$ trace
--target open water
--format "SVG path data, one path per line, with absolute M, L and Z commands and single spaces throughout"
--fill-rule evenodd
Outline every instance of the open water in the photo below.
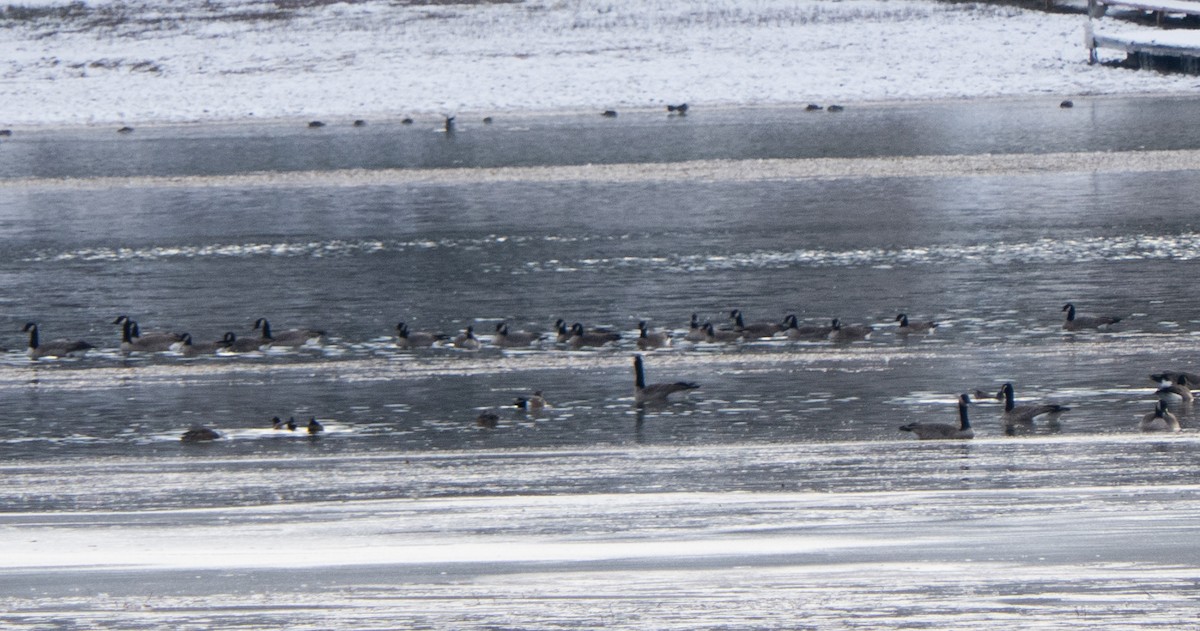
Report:
M 1193 117 L 1200 101 L 1096 99 L 1061 110 L 1056 100 L 848 107 L 844 113 L 762 110 L 535 117 L 464 121 L 448 134 L 440 121 L 210 126 L 20 132 L 0 142 L 0 331 L 0 403 L 0 623 L 7 628 L 893 628 L 971 628 L 994 622 L 1041 628 L 1197 628 L 1199 487 L 1194 480 L 1200 421 L 1181 405 L 1182 435 L 1141 435 L 1136 422 L 1155 405 L 1153 371 L 1198 369 L 1200 245 L 1195 133 L 1162 122 Z M 121 353 L 119 314 L 152 329 L 188 332 L 198 341 L 255 336 L 254 320 L 327 331 L 324 345 L 236 354 Z M 1060 426 L 1006 437 L 995 400 L 971 406 L 976 440 L 920 444 L 897 427 L 913 421 L 955 422 L 958 393 L 995 390 L 1012 381 L 1018 400 L 1069 404 Z M 733 308 L 755 321 L 848 322 L 875 327 L 867 341 L 685 342 L 690 314 L 726 327 Z M 649 381 L 695 380 L 702 387 L 666 405 L 634 406 L 632 365 L 639 319 L 674 335 L 670 348 L 644 351 Z M 81 358 L 28 360 L 23 324 L 37 321 L 44 339 L 83 338 L 98 347 Z M 484 348 L 399 349 L 397 322 L 453 337 L 473 325 Z M 553 342 L 558 319 L 619 331 L 620 341 L 578 350 Z M 1121 316 L 1111 331 L 1067 333 L 1061 326 L 1067 301 L 1083 315 Z M 498 349 L 489 342 L 497 322 L 546 335 L 529 349 Z M 837 157 L 837 172 L 779 178 L 769 166 L 803 167 Z M 322 434 L 271 429 L 271 416 L 320 419 Z M 898 335 L 896 314 L 940 322 L 933 335 Z M 178 440 L 193 425 L 215 428 L 223 438 L 199 445 Z M 552 406 L 532 415 L 510 404 L 539 389 Z M 496 428 L 476 426 L 482 411 L 498 413 Z M 1170 149 L 1166 168 L 1143 165 Z

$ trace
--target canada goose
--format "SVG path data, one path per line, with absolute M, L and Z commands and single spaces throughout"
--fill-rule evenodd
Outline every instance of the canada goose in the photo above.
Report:
M 705 333 L 705 342 L 710 343 L 722 343 L 735 342 L 744 338 L 741 332 L 731 330 L 715 329 L 711 323 L 707 322 L 703 326 Z
M 320 433 L 324 431 L 323 425 L 316 420 L 315 417 L 312 417 L 307 425 L 307 430 L 309 434 L 315 434 Z
M 494 428 L 498 426 L 499 420 L 499 415 L 494 412 L 489 410 L 480 413 L 476 419 L 476 425 L 480 427 L 489 428 Z
M 269 321 L 265 318 L 259 318 L 255 321 L 254 330 L 261 330 L 262 340 L 274 347 L 296 347 L 311 344 L 322 344 L 327 333 L 323 330 L 309 329 L 290 329 L 283 331 L 272 331 Z
M 238 338 L 234 332 L 230 331 L 224 335 L 222 342 L 222 346 L 215 350 L 231 353 L 246 353 L 259 351 L 270 346 L 270 342 L 267 342 L 260 338 Z
M 808 341 L 824 340 L 828 339 L 833 330 L 833 326 L 822 326 L 806 324 L 802 326 L 798 324 L 797 317 L 793 314 L 789 314 L 785 319 L 785 333 L 789 340 L 798 341 L 810 340 Z
M 27 354 L 30 359 L 37 359 L 45 357 L 55 357 L 76 356 L 85 354 L 87 350 L 95 347 L 84 340 L 55 339 L 44 343 L 40 341 L 38 325 L 34 322 L 27 322 L 22 331 L 29 333 L 29 340 Z
M 939 323 L 933 321 L 910 321 L 906 314 L 900 312 L 895 319 L 899 324 L 896 330 L 897 334 L 905 335 L 916 333 L 932 333 Z
M 1190 388 L 1193 385 L 1200 385 L 1200 375 L 1188 372 L 1169 372 L 1158 373 L 1149 375 L 1151 380 L 1162 385 L 1181 383 L 1179 378 L 1183 377 Z
M 452 133 L 455 128 L 455 116 L 448 115 L 444 117 L 444 131 L 448 133 Z
M 607 118 L 615 118 L 618 116 L 618 112 L 615 110 L 605 110 L 601 112 L 601 116 Z
M 864 340 L 868 338 L 873 331 L 873 327 L 866 325 L 842 325 L 839 319 L 836 318 L 831 321 L 831 331 L 827 337 L 834 342 L 850 342 Z
M 124 338 L 124 329 L 127 325 L 132 327 L 130 333 L 136 345 L 143 347 L 136 350 L 149 351 L 169 350 L 183 340 L 183 334 L 179 333 L 163 331 L 142 331 L 137 322 L 125 315 L 120 315 L 113 321 L 113 325 L 119 325 L 123 327 L 122 334 Z
M 701 387 L 693 382 L 687 382 L 659 383 L 647 385 L 645 379 L 643 360 L 642 355 L 634 355 L 635 389 L 635 403 L 639 404 L 648 403 L 657 403 L 666 402 L 669 395 L 678 392 L 686 392 Z
M 920 422 L 912 423 L 899 427 L 901 431 L 913 432 L 920 440 L 951 439 L 970 439 L 975 437 L 968 418 L 968 406 L 971 402 L 969 395 L 964 393 L 958 398 L 958 407 L 959 425 L 955 425 L 947 423 L 928 423 Z
M 138 326 L 135 321 L 126 319 L 122 326 L 122 337 L 119 350 L 124 353 L 141 352 L 158 352 L 172 350 L 178 347 L 182 342 L 182 338 L 177 338 L 172 334 L 158 335 L 150 337 L 145 337 L 138 335 Z
M 185 356 L 194 356 L 206 354 L 210 354 L 227 347 L 233 342 L 232 333 L 226 333 L 222 339 L 214 342 L 210 342 L 194 343 L 190 333 L 184 333 L 182 340 L 177 348 L 178 351 Z
M 467 350 L 477 350 L 481 348 L 482 344 L 479 339 L 475 337 L 473 326 L 468 326 L 466 330 L 454 339 L 453 344 L 456 348 Z
M 1017 406 L 1014 401 L 1014 391 L 1011 383 L 1005 383 L 1002 387 L 1000 392 L 1004 398 L 1005 404 L 1004 411 L 1001 417 L 1002 423 L 1008 433 L 1016 426 L 1031 428 L 1035 419 L 1044 416 L 1046 421 L 1051 424 L 1056 424 L 1061 414 L 1071 409 L 1071 408 L 1055 404 L 1029 404 Z
M 501 322 L 496 325 L 496 331 L 493 342 L 496 346 L 504 348 L 527 347 L 541 340 L 542 334 L 526 331 L 511 331 L 506 322 Z
M 1062 329 L 1069 331 L 1076 331 L 1090 329 L 1098 329 L 1107 328 L 1116 323 L 1121 321 L 1120 317 L 1081 316 L 1077 316 L 1075 306 L 1071 303 L 1066 303 L 1062 309 L 1066 314 Z
M 1190 403 L 1194 400 L 1194 396 L 1191 390 L 1187 384 L 1187 376 L 1180 375 L 1177 379 L 1176 383 L 1163 386 L 1156 390 L 1156 394 L 1163 403 L 1174 402 Z
M 805 106 L 805 111 L 820 111 L 824 109 L 820 104 L 810 103 Z
M 577 322 L 571 326 L 571 334 L 567 342 L 571 347 L 576 349 L 588 346 L 595 347 L 599 347 L 620 339 L 620 334 L 615 332 L 601 331 L 598 330 L 586 331 L 581 323 Z
M 685 116 L 689 110 L 689 106 L 686 102 L 678 105 L 667 105 L 667 112 L 675 114 L 681 116 Z
M 703 325 L 699 321 L 697 313 L 692 313 L 689 325 L 689 330 L 684 339 L 689 342 L 698 342 L 705 341 L 706 337 L 706 332 Z
M 570 327 L 568 327 L 563 319 L 557 319 L 554 326 L 555 332 L 555 343 L 562 344 L 567 342 L 571 335 Z
M 202 442 L 215 440 L 221 438 L 221 434 L 212 429 L 203 427 L 195 427 L 183 433 L 181 437 L 181 442 Z
M 519 397 L 514 401 L 514 405 L 518 408 L 531 412 L 539 412 L 549 405 L 543 395 L 543 392 L 539 390 L 528 396 Z
M 637 342 L 637 345 L 640 350 L 648 350 L 670 346 L 671 340 L 670 334 L 664 331 L 654 332 L 649 331 L 646 321 L 639 321 L 638 327 L 640 332 Z
M 424 348 L 432 346 L 436 342 L 448 340 L 448 336 L 444 334 L 421 331 L 411 331 L 406 323 L 400 322 L 396 325 L 397 337 L 397 345 L 401 348 L 407 349 L 418 348 Z
M 755 322 L 748 324 L 745 323 L 743 313 L 739 310 L 734 309 L 730 313 L 730 317 L 735 323 L 735 330 L 742 334 L 745 339 L 764 338 L 770 338 L 785 328 L 784 324 L 769 322 Z
M 1139 430 L 1143 432 L 1159 432 L 1163 431 L 1176 432 L 1181 432 L 1181 427 L 1177 417 L 1167 409 L 1167 403 L 1164 401 L 1159 401 L 1156 405 L 1155 410 L 1143 416 L 1139 424 Z

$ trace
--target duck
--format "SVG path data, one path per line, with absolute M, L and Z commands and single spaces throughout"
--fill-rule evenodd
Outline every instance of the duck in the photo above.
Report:
M 689 331 L 684 335 L 684 340 L 692 343 L 705 341 L 706 335 L 703 324 L 699 321 L 697 313 L 692 313 L 689 324 Z
M 1060 416 L 1071 408 L 1056 404 L 1035 404 L 1015 405 L 1013 384 L 1005 383 L 999 392 L 1004 397 L 1004 410 L 1001 417 L 1002 423 L 1007 433 L 1012 433 L 1013 428 L 1019 426 L 1026 428 L 1031 428 L 1036 418 L 1043 417 L 1051 425 L 1057 424 Z
M 221 434 L 211 428 L 201 427 L 195 427 L 183 433 L 180 440 L 187 443 L 198 442 L 204 442 L 216 440 L 222 438 Z
M 421 331 L 411 331 L 405 322 L 400 322 L 396 325 L 397 337 L 397 345 L 401 348 L 405 349 L 420 348 L 427 348 L 438 342 L 448 340 L 448 336 L 444 334 Z
M 959 425 L 937 422 L 915 422 L 900 427 L 900 431 L 912 432 L 921 440 L 956 439 L 974 439 L 974 432 L 969 421 L 968 410 L 971 400 L 968 394 L 964 393 L 958 397 L 958 407 Z
M 938 323 L 934 321 L 910 321 L 909 317 L 905 313 L 901 313 L 896 316 L 895 321 L 899 323 L 896 333 L 901 335 L 931 333 L 936 329 Z
M 735 309 L 730 312 L 730 318 L 735 322 L 735 330 L 741 333 L 745 339 L 765 338 L 769 338 L 786 328 L 785 324 L 770 322 L 755 322 L 748 324 L 745 323 L 743 313 L 739 310 Z
M 638 322 L 639 336 L 637 340 L 637 345 L 640 350 L 650 350 L 670 346 L 671 342 L 671 337 L 669 333 L 664 331 L 650 332 L 646 321 L 643 320 Z
M 316 434 L 324 432 L 324 427 L 321 423 L 317 421 L 315 417 L 312 417 L 306 427 L 309 434 Z
M 581 323 L 577 322 L 571 326 L 571 334 L 567 341 L 568 345 L 576 349 L 584 347 L 600 347 L 620 339 L 620 334 L 616 332 L 594 330 L 590 331 L 586 331 Z
M 697 383 L 682 381 L 667 383 L 646 384 L 643 359 L 641 355 L 634 355 L 635 390 L 634 397 L 636 404 L 653 403 L 665 403 L 669 396 L 677 392 L 687 392 L 701 387 Z
M 479 339 L 475 337 L 473 326 L 468 326 L 466 330 L 455 338 L 453 342 L 454 347 L 466 350 L 479 350 L 482 345 Z
M 1143 432 L 1181 432 L 1182 430 L 1177 417 L 1168 410 L 1166 402 L 1160 400 L 1156 405 L 1155 410 L 1143 416 L 1139 424 L 1139 430 Z
M 1188 381 L 1186 376 L 1180 374 L 1177 378 L 1176 383 L 1165 385 L 1156 390 L 1156 394 L 1160 401 L 1166 403 L 1190 403 L 1194 401 L 1194 396 L 1188 385 Z
M 138 347 L 130 349 L 150 352 L 172 350 L 182 342 L 184 334 L 165 331 L 142 331 L 137 322 L 132 320 L 129 316 L 123 314 L 114 319 L 113 324 L 122 326 L 122 350 L 126 350 L 125 337 L 125 329 L 130 329 L 130 337 L 134 338 L 132 346 Z
M 326 336 L 326 331 L 314 329 L 290 329 L 278 332 L 272 331 L 269 321 L 265 318 L 260 317 L 255 321 L 254 330 L 261 330 L 261 338 L 273 347 L 297 347 L 311 344 L 316 345 L 322 344 Z
M 185 356 L 196 356 L 206 354 L 211 354 L 228 347 L 233 342 L 232 333 L 226 333 L 221 340 L 210 342 L 194 343 L 193 339 L 190 333 L 184 333 L 183 338 L 177 347 L 176 350 Z
M 1072 303 L 1068 303 L 1063 306 L 1062 311 L 1066 313 L 1062 328 L 1068 331 L 1092 330 L 1106 329 L 1112 325 L 1119 322 L 1123 319 L 1119 317 L 1087 316 L 1077 316 L 1075 307 Z
M 785 317 L 785 334 L 789 340 L 798 341 L 809 341 L 824 340 L 828 339 L 833 330 L 832 326 L 807 325 L 799 326 L 797 317 L 793 314 L 790 314 Z
M 506 322 L 501 322 L 496 325 L 496 332 L 492 342 L 497 346 L 504 348 L 511 348 L 528 347 L 542 339 L 542 334 L 526 331 L 511 331 Z
M 690 108 L 687 103 L 683 103 L 676 105 L 670 104 L 666 105 L 668 113 L 674 114 L 680 116 L 685 116 Z
M 705 333 L 705 342 L 710 343 L 725 343 L 734 342 L 744 339 L 743 333 L 733 330 L 715 329 L 710 322 L 706 322 L 703 326 Z
M 527 396 L 518 397 L 514 402 L 514 406 L 520 409 L 535 413 L 541 411 L 549 405 L 544 396 L 542 391 L 538 390 Z
M 831 322 L 831 331 L 828 335 L 828 339 L 834 342 L 848 342 L 859 341 L 867 339 L 873 331 L 873 327 L 866 325 L 843 325 L 839 319 L 835 318 Z
M 40 339 L 38 324 L 32 321 L 27 323 L 21 331 L 29 333 L 29 338 L 27 354 L 30 359 L 35 359 L 54 357 L 81 356 L 91 349 L 95 348 L 93 345 L 83 340 L 73 340 L 62 338 L 49 341 L 43 343 Z

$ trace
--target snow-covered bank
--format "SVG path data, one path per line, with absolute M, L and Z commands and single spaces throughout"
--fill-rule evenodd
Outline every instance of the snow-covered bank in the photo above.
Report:
M 8 6 L 0 23 L 0 126 L 106 124 L 305 117 L 395 118 L 473 112 L 579 110 L 662 107 L 665 103 L 756 105 L 1049 95 L 1182 93 L 1200 84 L 1196 78 L 1087 65 L 1082 35 L 1084 16 L 1026 11 L 1006 6 L 921 0 L 711 0 L 683 3 L 666 0 L 532 0 L 504 3 L 396 3 L 383 0 L 286 2 L 239 0 L 96 0 L 72 4 L 67 0 L 30 0 Z

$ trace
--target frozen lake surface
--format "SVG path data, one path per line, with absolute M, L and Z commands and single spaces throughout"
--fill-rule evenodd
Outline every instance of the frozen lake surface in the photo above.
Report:
M 1 307 L 10 326 L 0 358 L 0 507 L 0 626 L 17 629 L 288 628 L 973 628 L 995 623 L 1034 628 L 1185 628 L 1196 623 L 1197 421 L 1191 406 L 1173 404 L 1185 429 L 1180 435 L 1141 435 L 1136 424 L 1155 405 L 1153 372 L 1195 369 L 1199 300 L 1186 287 L 1200 261 L 1198 143 L 1184 133 L 1154 136 L 1143 108 L 1118 99 L 1080 103 L 1068 113 L 1045 101 L 849 109 L 825 127 L 797 112 L 565 121 L 558 117 L 456 129 L 291 130 L 278 127 L 157 128 L 148 138 L 49 131 L 15 137 L 0 155 Z M 119 352 L 118 314 L 202 340 L 255 337 L 254 319 L 326 330 L 323 346 L 203 356 Z M 971 442 L 919 443 L 897 428 L 912 421 L 955 421 L 958 393 L 996 390 L 1012 381 L 1018 400 L 1069 404 L 1060 426 L 1006 437 L 995 400 L 971 406 L 977 438 Z M 871 323 L 868 341 L 684 342 L 691 313 L 725 327 L 733 308 L 752 320 Z M 667 405 L 634 406 L 632 363 L 639 319 L 674 335 L 670 348 L 644 351 L 650 381 L 694 380 L 702 387 Z M 37 321 L 45 338 L 85 338 L 98 348 L 81 359 L 31 361 L 23 354 L 25 322 Z M 473 325 L 485 348 L 399 349 L 396 322 L 453 336 Z M 556 318 L 619 331 L 621 340 L 601 348 L 564 348 L 549 333 Z M 1066 301 L 1085 314 L 1122 317 L 1110 331 L 1068 333 L 1061 328 Z M 547 336 L 526 350 L 491 346 L 498 321 Z M 941 322 L 933 335 L 900 335 L 894 320 L 898 313 Z M 941 129 L 943 139 L 862 134 L 838 144 L 853 129 Z M 323 434 L 271 429 L 271 416 L 321 419 Z M 199 424 L 224 434 L 209 444 L 181 444 L 180 433 Z M 551 407 L 526 414 L 511 401 L 544 390 Z M 496 428 L 477 427 L 477 414 L 496 411 Z M 1180 99 L 1163 106 L 1183 112 L 1197 103 Z

